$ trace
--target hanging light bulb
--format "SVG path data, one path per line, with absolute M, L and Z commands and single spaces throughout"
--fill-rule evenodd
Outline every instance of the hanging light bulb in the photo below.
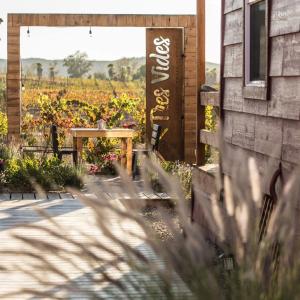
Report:
M 90 26 L 89 34 L 91 38 L 92 36 L 92 28 Z
M 27 36 L 30 37 L 30 30 L 28 26 L 27 32 Z

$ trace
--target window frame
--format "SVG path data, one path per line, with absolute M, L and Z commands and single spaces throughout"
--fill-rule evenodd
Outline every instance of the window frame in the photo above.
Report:
M 243 77 L 243 94 L 244 98 L 260 100 L 267 100 L 269 97 L 269 76 L 270 56 L 269 49 L 270 41 L 269 32 L 270 24 L 269 15 L 270 9 L 269 5 L 270 1 L 268 0 L 244 0 L 244 43 L 243 41 L 244 49 L 244 57 L 243 68 L 244 72 Z M 256 4 L 261 1 L 265 1 L 266 9 L 265 23 L 266 37 L 266 62 L 265 79 L 262 81 L 250 81 L 250 25 L 251 19 L 250 11 L 251 5 Z

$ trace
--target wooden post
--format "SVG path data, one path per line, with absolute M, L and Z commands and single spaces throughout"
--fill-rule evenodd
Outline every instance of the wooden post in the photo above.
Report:
M 121 141 L 121 166 L 124 168 L 126 168 L 126 161 L 127 147 L 127 143 L 126 138 L 122 138 Z
M 75 159 L 75 164 L 77 167 L 78 163 L 78 155 L 77 142 L 77 138 L 75 137 L 73 137 L 73 150 L 74 150 L 76 154 Z
M 12 26 L 12 15 L 8 15 L 8 32 L 7 55 L 7 106 L 8 128 L 8 141 L 14 143 L 20 143 L 20 125 L 21 119 L 20 96 L 20 80 L 21 76 L 20 55 L 20 26 Z
M 201 105 L 200 93 L 201 89 L 201 85 L 205 83 L 205 0 L 197 0 L 197 58 L 196 75 L 197 77 L 196 81 L 197 87 L 197 122 L 196 139 L 197 143 L 196 148 L 196 161 L 197 165 L 205 165 L 205 145 L 200 143 L 200 135 L 201 129 L 205 129 L 205 107 Z
M 132 174 L 132 166 L 133 150 L 133 145 L 132 138 L 127 138 L 127 152 L 126 156 L 127 160 L 127 172 L 130 177 Z
M 76 165 L 81 164 L 82 162 L 82 151 L 83 147 L 82 138 L 80 137 L 73 137 L 73 148 L 76 152 Z

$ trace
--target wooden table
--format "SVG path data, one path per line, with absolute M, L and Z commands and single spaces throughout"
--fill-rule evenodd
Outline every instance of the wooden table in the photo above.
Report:
M 71 132 L 73 136 L 73 146 L 77 153 L 77 163 L 81 161 L 82 149 L 83 148 L 82 143 L 82 138 L 114 138 L 121 138 L 121 166 L 127 169 L 128 174 L 131 175 L 132 173 L 132 155 L 133 147 L 132 140 L 134 136 L 135 131 L 131 129 L 125 129 L 121 128 L 109 129 L 85 128 L 71 128 Z

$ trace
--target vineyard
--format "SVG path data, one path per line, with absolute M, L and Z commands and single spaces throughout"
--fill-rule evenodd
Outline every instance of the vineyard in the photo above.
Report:
M 53 80 L 43 78 L 39 80 L 36 77 L 32 78 L 27 78 L 22 80 L 22 112 L 21 125 L 23 144 L 32 146 L 49 144 L 50 136 L 50 128 L 53 123 L 59 127 L 59 139 L 61 146 L 72 146 L 72 139 L 70 133 L 70 128 L 75 127 L 96 127 L 98 119 L 102 118 L 106 120 L 109 127 L 120 127 L 127 118 L 135 124 L 135 129 L 137 133 L 135 141 L 145 143 L 145 114 L 146 98 L 145 93 L 146 87 L 145 78 L 127 81 L 90 78 L 72 78 L 58 77 Z M 113 152 L 118 141 L 91 140 L 86 145 L 87 160 L 93 162 L 103 155 Z M 7 132 L 7 119 L 5 113 L 5 77 L 1 77 L 0 84 L 0 113 L 0 135 L 4 136 Z M 213 130 L 216 126 L 215 122 L 216 118 L 213 107 L 206 107 L 206 126 L 209 130 Z M 212 150 L 206 148 L 206 160 L 209 161 L 212 156 Z
M 25 111 L 36 104 L 38 98 L 42 95 L 49 95 L 50 99 L 53 95 L 57 95 L 59 92 L 64 91 L 64 99 L 69 100 L 75 100 L 87 102 L 88 104 L 95 105 L 106 103 L 113 97 L 118 97 L 124 94 L 131 98 L 136 98 L 145 99 L 145 80 L 139 80 L 127 82 L 104 80 L 94 79 L 60 78 L 53 81 L 30 79 L 23 80 L 22 85 L 22 106 Z

